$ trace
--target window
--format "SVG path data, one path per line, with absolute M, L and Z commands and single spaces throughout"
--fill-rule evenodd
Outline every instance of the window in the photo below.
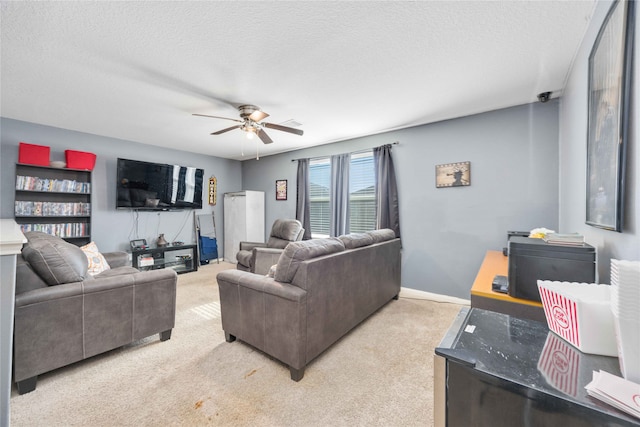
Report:
M 374 230 L 376 225 L 376 207 L 375 190 L 374 161 L 372 152 L 366 152 L 352 155 L 350 165 L 350 180 L 349 187 L 350 197 L 349 201 L 350 209 L 350 233 L 362 232 Z
M 363 232 L 375 229 L 376 218 L 375 182 L 373 152 L 367 152 L 355 154 L 351 156 L 349 177 L 350 176 L 349 188 L 350 196 L 349 202 L 350 206 L 350 232 Z M 330 220 L 331 216 L 330 209 L 331 167 L 329 157 L 311 160 L 309 167 L 310 221 L 313 237 L 328 237 L 330 233 Z
M 309 182 L 310 212 L 310 223 L 313 237 L 328 237 L 330 233 L 330 185 L 331 177 L 330 162 L 329 158 L 311 160 L 309 166 Z

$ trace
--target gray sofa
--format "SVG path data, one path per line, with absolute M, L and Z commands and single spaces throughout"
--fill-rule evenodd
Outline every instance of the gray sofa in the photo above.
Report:
M 17 259 L 14 340 L 13 377 L 20 395 L 35 389 L 38 375 L 113 349 L 159 332 L 161 341 L 169 340 L 175 321 L 175 312 L 177 275 L 172 269 L 156 270 L 141 272 L 129 266 L 128 256 L 125 252 L 103 253 L 111 269 L 94 276 L 88 275 L 88 260 L 81 249 L 57 237 L 38 232 L 24 233 L 28 240 Z
M 273 277 L 259 275 L 239 270 L 226 270 L 217 275 L 221 303 L 222 325 L 228 343 L 238 339 L 279 360 L 289 366 L 292 380 L 299 381 L 303 376 L 306 365 L 339 339 L 389 301 L 398 297 L 401 285 L 401 243 L 392 230 L 385 229 L 366 233 L 347 235 L 339 238 L 319 239 L 289 243 L 278 261 Z

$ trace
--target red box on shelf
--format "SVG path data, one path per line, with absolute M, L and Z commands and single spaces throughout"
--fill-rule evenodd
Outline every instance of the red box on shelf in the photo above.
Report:
M 19 142 L 19 155 L 18 162 L 23 164 L 27 164 L 43 166 L 50 166 L 50 147 L 22 142 Z
M 93 170 L 94 166 L 95 166 L 96 156 L 94 153 L 84 152 L 72 150 L 65 150 L 66 166 L 68 168 L 74 169 L 78 169 Z

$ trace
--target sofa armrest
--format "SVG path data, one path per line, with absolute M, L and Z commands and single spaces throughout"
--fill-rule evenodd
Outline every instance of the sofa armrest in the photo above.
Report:
M 280 360 L 294 369 L 302 369 L 305 365 L 307 295 L 306 291 L 292 284 L 278 282 L 270 278 L 239 270 L 227 270 L 217 274 L 223 328 L 229 339 L 237 338 Z
M 25 261 L 21 255 L 16 256 L 16 287 L 15 294 L 18 295 L 22 293 L 42 288 L 48 288 L 48 284 L 35 272 L 29 263 Z
M 106 252 L 102 254 L 111 268 L 115 268 L 125 266 L 130 266 L 129 258 L 128 253 L 121 251 L 114 252 Z
M 262 275 L 266 275 L 269 271 L 272 266 L 278 263 L 278 261 L 284 249 L 255 247 L 252 251 L 253 262 L 252 263 L 253 269 L 253 273 Z
M 243 241 L 239 242 L 239 250 L 245 250 L 250 251 L 254 249 L 252 248 L 259 247 L 266 247 L 266 243 L 258 242 L 246 242 Z
M 217 274 L 217 280 L 220 287 L 221 284 L 225 285 L 236 286 L 279 297 L 294 302 L 300 302 L 306 299 L 306 291 L 294 285 L 278 282 L 271 278 L 249 272 L 238 270 L 225 270 Z

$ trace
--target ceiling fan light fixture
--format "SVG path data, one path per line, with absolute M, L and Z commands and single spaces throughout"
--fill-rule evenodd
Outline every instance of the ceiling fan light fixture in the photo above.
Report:
M 299 135 L 303 135 L 304 131 L 286 125 L 263 122 L 260 121 L 270 115 L 261 111 L 257 106 L 248 104 L 237 107 L 240 114 L 241 120 L 224 117 L 200 114 L 195 113 L 192 115 L 234 121 L 240 123 L 234 126 L 230 127 L 211 133 L 211 135 L 219 135 L 235 129 L 239 129 L 245 132 L 248 139 L 253 139 L 255 133 L 264 144 L 270 144 L 274 142 L 262 128 L 267 128 Z M 290 119 L 287 123 L 293 126 L 300 126 L 300 123 Z
M 248 139 L 253 139 L 255 134 L 257 134 L 257 130 L 255 125 L 251 124 L 246 124 L 241 127 L 242 130 L 246 132 L 246 135 Z

